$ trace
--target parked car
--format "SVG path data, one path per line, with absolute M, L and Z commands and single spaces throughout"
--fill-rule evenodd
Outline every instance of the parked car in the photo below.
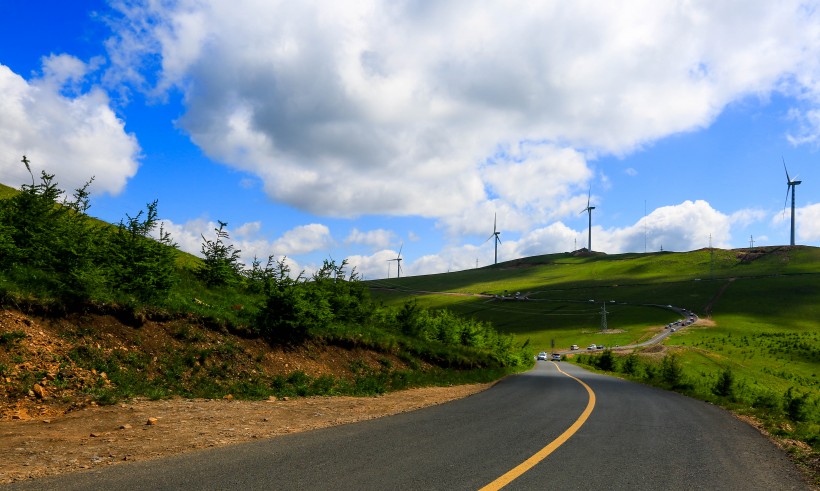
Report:
M 545 352 L 540 352 L 537 356 L 537 360 L 542 360 L 546 361 L 547 359 L 547 353 Z
M 572 344 L 574 345 L 571 345 L 570 349 L 572 350 L 576 350 L 580 349 L 578 345 L 576 344 Z
M 552 354 L 551 359 L 553 361 L 561 361 L 561 355 L 557 353 L 553 353 L 555 354 Z
M 596 350 L 597 348 L 596 344 L 592 344 L 586 348 L 588 349 L 586 350 Z

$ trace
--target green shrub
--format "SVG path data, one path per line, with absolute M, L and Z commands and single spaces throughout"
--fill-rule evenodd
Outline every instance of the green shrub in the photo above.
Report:
M 733 372 L 727 368 L 721 372 L 716 383 L 712 388 L 712 392 L 716 395 L 729 398 L 733 397 L 734 395 L 735 384 Z
M 596 364 L 599 369 L 605 371 L 613 371 L 615 367 L 615 360 L 611 350 L 605 350 L 602 354 L 597 357 Z
M 683 381 L 683 370 L 675 354 L 664 356 L 661 365 L 661 371 L 660 373 L 662 381 L 672 387 L 679 387 Z
M 243 268 L 240 262 L 240 251 L 231 244 L 226 243 L 230 236 L 225 229 L 227 222 L 218 221 L 219 227 L 215 229 L 217 239 L 211 240 L 207 239 L 202 235 L 203 242 L 201 246 L 201 251 L 204 257 L 203 264 L 197 271 L 198 277 L 208 286 L 219 286 L 233 284 L 240 280 Z
M 173 285 L 176 277 L 174 265 L 177 246 L 160 224 L 157 240 L 152 238 L 151 234 L 158 226 L 157 201 L 148 204 L 144 216 L 142 210 L 133 217 L 126 215 L 126 222 L 121 221 L 116 229 L 109 233 L 108 242 L 108 261 L 111 278 L 117 290 L 133 295 L 140 301 L 153 301 L 165 298 Z
M 808 415 L 808 394 L 806 393 L 797 395 L 794 391 L 794 387 L 790 387 L 784 394 L 783 399 L 783 408 L 786 414 L 791 420 L 796 422 L 805 421 Z

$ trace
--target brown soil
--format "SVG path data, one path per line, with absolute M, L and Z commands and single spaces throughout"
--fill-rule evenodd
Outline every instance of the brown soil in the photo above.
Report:
M 89 387 L 103 387 L 111 383 L 106 374 L 77 366 L 67 354 L 76 349 L 92 349 L 104 354 L 133 352 L 157 354 L 143 375 L 152 377 L 162 368 L 161 357 L 169 351 L 193 346 L 211 353 L 201 368 L 224 367 L 230 377 L 240 378 L 291 373 L 298 370 L 314 378 L 323 375 L 351 377 L 352 366 L 378 369 L 387 363 L 396 368 L 405 368 L 398 356 L 358 348 L 311 344 L 292 349 L 274 348 L 258 340 L 244 339 L 202 327 L 187 321 L 146 322 L 138 328 L 128 327 L 109 315 L 78 315 L 49 320 L 9 310 L 0 310 L 0 456 L 0 484 L 125 462 L 151 459 L 204 448 L 228 445 L 285 434 L 372 419 L 450 401 L 486 389 L 490 384 L 412 389 L 375 397 L 319 397 L 241 401 L 228 394 L 214 400 L 173 398 L 162 400 L 135 399 L 108 406 L 99 406 L 87 395 Z
M 60 416 L 0 422 L 0 455 L 4 455 L 0 470 L 0 484 L 132 461 L 146 460 L 211 447 L 223 446 L 297 432 L 366 420 L 413 410 L 467 396 L 487 388 L 489 383 L 461 386 L 414 389 L 396 392 L 378 397 L 331 397 L 262 401 L 196 400 L 175 399 L 159 401 L 135 400 L 125 404 L 103 407 L 89 407 Z

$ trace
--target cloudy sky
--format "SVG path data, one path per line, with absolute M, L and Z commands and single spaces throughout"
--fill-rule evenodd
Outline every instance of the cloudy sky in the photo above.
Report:
M 500 232 L 499 261 L 586 247 L 588 238 L 588 198 L 592 207 L 592 249 L 609 253 L 699 249 L 711 245 L 726 248 L 789 244 L 785 167 L 798 180 L 796 242 L 820 246 L 820 4 L 815 1 L 465 1 L 85 0 L 0 0 L 0 182 L 17 187 L 31 180 L 20 159 L 26 154 L 34 169 L 56 174 L 62 188 L 71 190 L 93 177 L 91 215 L 116 223 L 158 199 L 160 215 L 182 249 L 198 254 L 203 234 L 212 239 L 217 220 L 223 221 L 244 258 L 288 256 L 294 270 L 311 270 L 324 259 L 347 259 L 365 278 L 395 277 L 395 258 L 401 248 L 403 276 L 487 266 L 494 261 L 493 225 Z

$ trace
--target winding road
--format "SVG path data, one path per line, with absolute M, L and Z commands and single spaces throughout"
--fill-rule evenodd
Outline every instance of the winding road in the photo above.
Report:
M 535 368 L 523 374 L 505 378 L 490 389 L 461 400 L 387 418 L 274 438 L 269 440 L 190 453 L 166 459 L 113 466 L 87 472 L 12 484 L 7 489 L 104 489 L 109 490 L 158 489 L 329 489 L 340 490 L 415 489 L 469 490 L 484 489 L 600 489 L 657 490 L 661 489 L 764 490 L 809 489 L 787 457 L 754 429 L 720 408 L 673 393 L 586 371 L 568 363 L 538 362 Z

